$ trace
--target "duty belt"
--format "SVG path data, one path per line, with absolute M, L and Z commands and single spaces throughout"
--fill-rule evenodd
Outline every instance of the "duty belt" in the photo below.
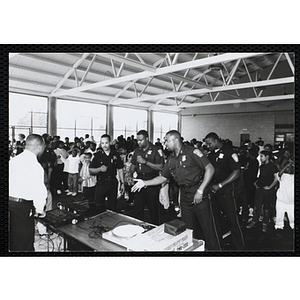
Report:
M 196 183 L 186 184 L 179 184 L 179 188 L 180 187 L 184 189 L 187 189 L 193 187 L 197 185 L 200 185 L 202 183 L 200 182 Z
M 136 178 L 144 180 L 149 180 L 154 178 L 158 176 L 159 174 L 156 172 L 152 172 L 150 173 L 138 173 L 138 177 Z
M 9 196 L 9 201 L 17 202 L 22 203 L 26 202 L 27 203 L 32 202 L 32 200 L 26 200 L 21 198 L 17 198 L 15 197 Z
M 103 177 L 99 176 L 98 179 L 100 181 L 110 181 L 116 179 L 116 177 L 115 176 L 111 176 Z

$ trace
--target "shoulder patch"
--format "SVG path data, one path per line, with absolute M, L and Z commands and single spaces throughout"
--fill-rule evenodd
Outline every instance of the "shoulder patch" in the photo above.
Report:
M 163 153 L 161 149 L 158 149 L 158 152 L 161 157 L 163 156 Z
M 193 153 L 200 157 L 200 158 L 203 157 L 203 153 L 198 149 L 195 149 L 194 151 L 193 149 Z
M 238 155 L 235 153 L 234 152 L 231 156 L 235 162 L 238 162 L 239 160 Z

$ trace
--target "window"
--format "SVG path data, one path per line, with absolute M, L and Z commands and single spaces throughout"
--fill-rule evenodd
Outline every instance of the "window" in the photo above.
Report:
M 153 142 L 156 142 L 159 137 L 162 143 L 164 138 L 166 133 L 170 130 L 178 130 L 178 117 L 176 114 L 172 114 L 155 112 L 153 114 L 154 131 Z
M 9 140 L 18 139 L 18 134 L 23 133 L 27 137 L 31 133 L 43 134 L 47 132 L 47 98 L 13 93 L 9 93 Z
M 114 107 L 113 115 L 114 125 L 114 139 L 121 135 L 126 139 L 127 137 L 132 135 L 136 136 L 136 134 L 139 130 L 143 129 L 147 130 L 147 111 L 141 110 Z
M 65 137 L 69 137 L 70 141 L 73 142 L 75 137 L 83 137 L 87 134 L 94 138 L 95 142 L 100 142 L 100 136 L 106 132 L 106 106 L 104 105 L 95 104 L 62 100 L 57 99 L 57 133 L 63 141 Z

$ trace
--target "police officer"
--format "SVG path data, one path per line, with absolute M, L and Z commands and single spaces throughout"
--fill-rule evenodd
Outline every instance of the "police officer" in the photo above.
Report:
M 214 167 L 215 171 L 212 181 L 212 192 L 213 190 L 212 205 L 220 241 L 222 236 L 221 212 L 225 213 L 231 234 L 234 247 L 238 250 L 243 250 L 245 246 L 243 237 L 237 217 L 237 210 L 235 200 L 233 196 L 233 182 L 239 178 L 240 174 L 240 165 L 238 156 L 231 147 L 224 146 L 216 133 L 212 132 L 205 137 L 205 142 L 207 146 L 211 151 L 208 155 L 208 158 Z
M 193 218 L 196 215 L 205 236 L 206 244 L 206 249 L 211 250 L 220 251 L 221 249 L 212 213 L 208 194 L 206 189 L 214 173 L 214 169 L 212 165 L 199 149 L 187 145 L 183 145 L 181 136 L 179 132 L 175 130 L 171 130 L 166 135 L 165 142 L 168 150 L 173 151 L 168 158 L 166 164 L 163 169 L 161 175 L 151 180 L 144 181 L 140 180 L 133 186 L 132 191 L 135 192 L 140 190 L 146 186 L 161 184 L 173 177 L 180 187 L 181 196 L 180 201 L 182 220 L 186 223 L 188 229 L 194 229 Z
M 101 136 L 100 144 L 101 148 L 98 152 L 94 154 L 94 157 L 89 167 L 90 175 L 97 175 L 97 181 L 95 195 L 95 200 L 100 206 L 105 207 L 105 198 L 108 197 L 108 205 L 107 207 L 109 210 L 116 211 L 118 184 L 116 177 L 117 171 L 119 176 L 121 185 L 120 184 L 120 188 L 122 195 L 124 192 L 124 184 L 123 163 L 118 152 L 111 150 L 110 145 L 111 139 L 109 135 L 105 134 Z
M 131 161 L 131 167 L 130 171 L 132 175 L 136 171 L 138 175 L 137 178 L 144 180 L 149 180 L 154 178 L 158 176 L 164 165 L 164 159 L 162 149 L 157 146 L 153 145 L 149 140 L 148 133 L 144 130 L 140 130 L 137 134 L 137 142 L 139 147 L 135 149 Z M 136 218 L 143 220 L 144 218 L 144 208 L 145 204 L 147 204 L 152 222 L 157 225 L 160 223 L 159 216 L 159 198 L 160 184 L 145 188 L 134 195 L 134 213 Z

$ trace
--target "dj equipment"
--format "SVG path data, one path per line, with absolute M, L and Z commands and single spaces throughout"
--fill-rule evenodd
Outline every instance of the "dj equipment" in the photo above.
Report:
M 72 213 L 64 210 L 60 210 L 58 207 L 54 209 L 46 212 L 46 216 L 43 218 L 39 218 L 39 221 L 46 226 L 48 226 L 54 229 L 61 226 L 68 224 L 74 223 L 75 224 L 80 221 L 84 220 L 83 216 Z
M 48 226 L 54 229 L 61 226 L 68 224 L 74 224 L 88 219 L 105 211 L 107 207 L 103 206 L 99 206 L 93 205 L 95 206 L 90 207 L 91 204 L 86 201 L 77 201 L 79 202 L 65 203 L 60 202 L 57 204 L 57 208 L 46 212 L 46 216 L 43 218 L 39 218 L 39 221 L 46 226 Z
M 181 233 L 185 231 L 186 229 L 186 224 L 183 222 L 177 219 L 175 219 L 173 220 L 168 222 L 164 224 L 164 232 L 170 234 L 174 236 L 176 236 Z

